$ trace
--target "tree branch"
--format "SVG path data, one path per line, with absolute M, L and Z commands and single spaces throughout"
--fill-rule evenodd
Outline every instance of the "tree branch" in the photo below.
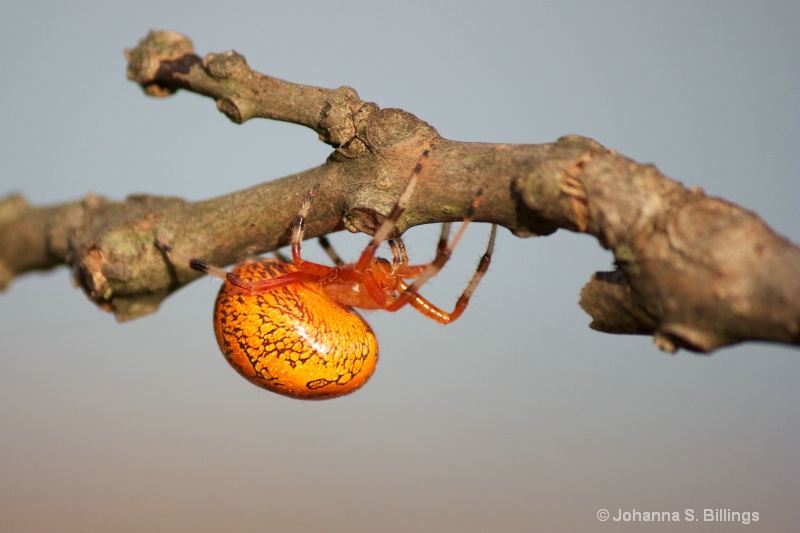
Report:
M 285 82 L 253 71 L 236 51 L 197 57 L 189 39 L 176 32 L 152 32 L 127 54 L 129 79 L 138 82 L 150 96 L 164 97 L 182 89 L 214 98 L 220 111 L 238 124 L 255 117 L 298 123 L 313 129 L 335 150 L 320 167 L 201 203 L 166 197 L 138 196 L 115 202 L 92 194 L 79 201 L 48 207 L 30 207 L 19 195 L 0 199 L 0 286 L 5 287 L 17 274 L 69 264 L 73 278 L 93 301 L 125 321 L 155 311 L 164 298 L 199 275 L 183 265 L 172 265 L 153 245 L 156 237 L 191 255 L 222 265 L 285 245 L 297 207 L 313 184 L 320 183 L 319 196 L 305 232 L 309 238 L 344 229 L 372 233 L 397 199 L 423 149 L 431 152 L 416 193 L 397 228 L 398 234 L 415 225 L 461 220 L 474 194 L 482 188 L 485 194 L 474 220 L 500 224 L 519 236 L 548 235 L 560 228 L 590 234 L 615 255 L 617 271 L 596 274 L 582 291 L 581 306 L 594 318 L 591 327 L 603 332 L 653 335 L 658 345 L 669 352 L 682 348 L 703 352 L 750 339 L 800 345 L 800 249 L 770 230 L 756 214 L 665 177 L 653 165 L 641 165 L 585 137 L 567 136 L 545 145 L 514 145 L 455 142 L 441 138 L 434 128 L 409 113 L 361 101 L 355 90 L 346 87 L 330 90 Z

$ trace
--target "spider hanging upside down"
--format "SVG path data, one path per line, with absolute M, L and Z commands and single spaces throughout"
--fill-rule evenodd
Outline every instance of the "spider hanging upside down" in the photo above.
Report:
M 318 185 L 312 188 L 295 218 L 291 241 L 292 264 L 278 258 L 246 262 L 228 271 L 180 253 L 161 241 L 154 243 L 161 251 L 183 260 L 193 269 L 225 280 L 216 300 L 214 319 L 216 337 L 221 350 L 230 364 L 250 382 L 283 395 L 301 399 L 327 399 L 351 393 L 366 383 L 376 367 L 378 355 L 377 341 L 370 327 L 353 308 L 397 310 L 409 304 L 429 318 L 443 324 L 456 320 L 463 312 L 489 265 L 496 235 L 496 224 L 492 227 L 486 251 L 470 281 L 450 313 L 438 308 L 418 293 L 419 289 L 445 265 L 464 233 L 481 199 L 482 190 L 472 200 L 462 224 L 453 239 L 449 241 L 450 223 L 443 224 L 435 259 L 429 263 L 410 266 L 402 238 L 388 239 L 392 261 L 375 256 L 378 247 L 393 231 L 414 191 L 424 160 L 428 155 L 427 149 L 414 169 L 408 184 L 389 214 L 355 263 L 344 263 L 323 236 L 318 240 L 336 266 L 327 266 L 302 259 L 301 252 L 305 221 L 318 190 Z

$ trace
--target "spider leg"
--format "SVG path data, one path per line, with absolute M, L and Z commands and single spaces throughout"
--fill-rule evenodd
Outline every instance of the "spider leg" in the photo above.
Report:
M 172 257 L 180 260 L 194 270 L 206 274 L 219 278 L 247 292 L 255 293 L 264 292 L 279 287 L 310 280 L 312 277 L 303 272 L 291 272 L 275 278 L 260 280 L 253 282 L 246 281 L 234 273 L 196 258 L 187 255 L 177 250 L 157 239 L 155 243 L 156 248 Z
M 315 184 L 309 192 L 307 198 L 302 204 L 300 209 L 295 217 L 293 226 L 291 242 L 292 262 L 299 270 L 313 277 L 320 278 L 327 276 L 336 268 L 305 260 L 301 255 L 302 242 L 304 237 L 305 227 L 305 221 L 318 192 L 319 184 Z
M 451 226 L 450 221 L 442 224 L 440 236 L 437 246 L 437 253 L 434 262 L 446 251 L 448 243 Z M 430 263 L 424 263 L 426 264 L 410 265 L 406 265 L 398 274 L 404 279 L 409 279 L 418 277 L 427 269 Z
M 448 313 L 443 311 L 429 302 L 418 294 L 420 287 L 440 271 L 449 259 L 462 237 L 480 201 L 482 191 L 479 191 L 469 208 L 462 224 L 452 241 L 446 244 L 443 250 L 441 248 L 442 242 L 446 240 L 445 228 L 443 231 L 436 257 L 414 281 L 411 285 L 407 285 L 397 298 L 386 309 L 390 311 L 396 311 L 408 303 L 430 318 L 444 324 L 454 321 L 462 314 L 474 292 L 489 266 L 496 236 L 496 224 L 492 225 L 489 241 L 487 247 L 473 276 L 462 294 L 459 298 L 452 312 Z
M 457 318 L 461 313 L 456 314 L 455 310 L 451 313 L 446 312 L 419 294 L 415 294 L 411 300 L 407 303 L 424 315 L 441 324 L 448 324 Z
M 154 242 L 156 248 L 162 252 L 167 254 L 172 258 L 176 258 L 192 269 L 199 272 L 207 274 L 225 280 L 230 276 L 238 277 L 222 268 L 212 265 L 201 260 L 187 255 L 181 251 L 173 249 L 171 246 L 157 239 Z
M 316 279 L 329 275 L 336 268 L 304 260 L 301 255 L 301 245 L 304 235 L 305 219 L 309 212 L 319 188 L 319 183 L 312 187 L 295 218 L 293 227 L 291 244 L 292 252 L 292 260 L 298 271 L 284 274 L 275 278 L 265 279 L 252 282 L 244 281 L 241 277 L 234 273 L 196 258 L 191 257 L 156 239 L 155 246 L 161 251 L 181 260 L 193 270 L 213 276 L 228 282 L 237 287 L 249 292 L 264 292 L 279 287 Z
M 443 254 L 447 248 L 452 222 L 446 222 L 442 224 L 440 236 L 437 247 L 437 256 Z
M 408 203 L 415 189 L 419 175 L 423 169 L 423 162 L 429 155 L 430 153 L 428 149 L 424 150 L 411 174 L 409 181 L 389 214 L 381 225 L 374 234 L 370 242 L 364 250 L 358 260 L 355 266 L 355 271 L 362 272 L 368 268 L 372 261 L 380 244 L 387 239 L 395 228 L 397 222 L 405 211 Z
M 424 315 L 442 324 L 448 324 L 460 317 L 468 305 L 470 299 L 488 269 L 490 263 L 493 250 L 496 233 L 496 225 L 493 223 L 488 246 L 481 259 L 477 268 L 470 281 L 458 299 L 452 311 L 446 312 L 416 292 L 407 302 L 409 304 Z M 405 293 L 411 294 L 407 285 L 403 283 L 406 287 Z M 395 311 L 394 305 L 387 310 Z
M 301 255 L 302 242 L 304 238 L 305 228 L 305 221 L 318 192 L 319 184 L 315 184 L 310 190 L 306 199 L 301 205 L 300 209 L 296 215 L 294 220 L 291 239 L 291 251 L 293 263 L 298 267 L 305 262 Z
M 396 274 L 399 270 L 403 269 L 407 266 L 408 260 L 405 246 L 402 240 L 399 238 L 387 240 L 393 255 L 392 268 L 392 274 Z M 338 254 L 331 243 L 325 236 L 320 236 L 318 239 L 320 245 L 329 257 L 339 268 L 346 264 Z
M 403 240 L 399 236 L 395 239 L 391 239 L 388 241 L 393 257 L 391 275 L 396 276 L 400 273 L 405 271 L 408 265 L 408 258 L 406 248 Z
M 320 236 L 318 239 L 319 244 L 326 253 L 330 259 L 334 262 L 334 264 L 340 267 L 344 265 L 345 263 L 338 254 L 333 247 L 329 240 L 324 236 Z
M 491 257 L 493 253 L 495 240 L 497 231 L 497 224 L 492 224 L 489 241 L 486 249 L 480 260 L 475 272 L 459 298 L 453 310 L 450 314 L 449 321 L 451 322 L 459 317 L 466 308 L 471 297 L 474 293 L 488 269 L 491 261 Z

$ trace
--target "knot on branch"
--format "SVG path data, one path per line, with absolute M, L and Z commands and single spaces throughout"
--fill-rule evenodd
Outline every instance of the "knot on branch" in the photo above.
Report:
M 183 65 L 180 69 L 176 67 L 188 57 L 190 63 L 195 63 L 196 56 L 194 51 L 193 44 L 189 38 L 177 32 L 151 30 L 146 37 L 141 40 L 136 48 L 125 50 L 125 56 L 128 61 L 127 78 L 140 84 L 147 94 L 156 97 L 165 97 L 177 91 L 180 86 L 173 84 L 161 84 L 159 79 L 165 76 L 165 72 L 160 72 L 165 65 L 171 65 L 174 70 L 186 72 L 189 65 Z

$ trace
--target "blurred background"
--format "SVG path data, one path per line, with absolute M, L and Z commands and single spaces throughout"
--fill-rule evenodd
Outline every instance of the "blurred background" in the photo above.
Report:
M 594 271 L 612 269 L 612 256 L 589 237 L 561 231 L 551 237 L 521 240 L 502 229 L 491 269 L 461 320 L 443 328 L 410 309 L 367 316 L 382 344 L 379 368 L 365 388 L 343 399 L 308 403 L 280 397 L 250 385 L 229 368 L 216 346 L 210 321 L 218 280 L 203 278 L 173 295 L 156 314 L 123 325 L 91 305 L 70 283 L 66 268 L 19 277 L 0 298 L 0 523 L 5 532 L 263 531 L 328 532 L 731 531 L 732 524 L 703 522 L 703 508 L 760 513 L 748 532 L 799 530 L 800 459 L 800 351 L 756 342 L 721 350 L 711 356 L 661 353 L 648 338 L 594 333 L 577 303 L 580 289 Z M 18 191 L 36 206 L 75 200 L 90 192 L 120 199 L 135 192 L 206 199 L 319 165 L 330 151 L 310 129 L 257 119 L 237 127 L 217 112 L 213 101 L 184 91 L 164 100 L 149 98 L 125 77 L 124 48 L 132 47 L 152 28 L 177 30 L 191 37 L 199 54 L 237 49 L 255 70 L 291 81 L 324 87 L 351 86 L 367 101 L 412 112 L 452 140 L 546 144 L 569 132 L 587 136 L 640 162 L 654 162 L 666 175 L 756 211 L 776 231 L 800 243 L 800 35 L 798 2 L 436 2 L 31 2 L 3 2 L 0 8 L 0 123 L 0 196 Z M 449 309 L 470 275 L 485 244 L 489 226 L 475 224 L 449 266 L 424 291 L 434 301 Z M 698 522 L 639 524 L 597 521 L 597 510 L 695 511 Z M 433 256 L 438 227 L 412 229 L 407 235 L 410 256 L 419 263 Z M 368 238 L 341 233 L 331 237 L 341 256 L 353 258 Z M 322 260 L 318 245 L 310 242 L 303 250 Z

